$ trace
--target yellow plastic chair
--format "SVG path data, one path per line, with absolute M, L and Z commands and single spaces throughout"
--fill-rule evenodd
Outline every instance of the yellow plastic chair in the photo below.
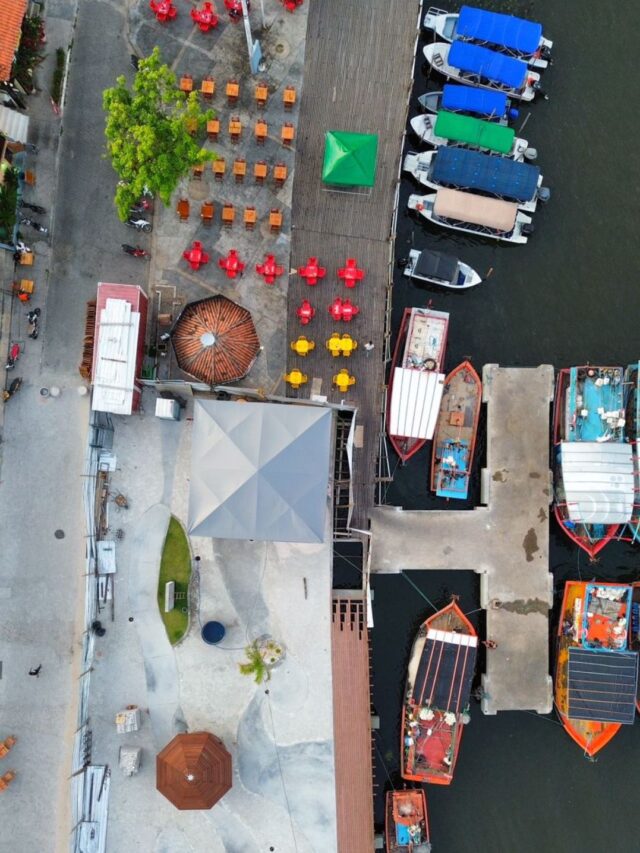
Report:
M 353 385 L 355 385 L 356 381 L 355 377 L 350 375 L 347 369 L 341 369 L 339 373 L 333 376 L 333 383 L 341 393 L 345 393 Z
M 306 383 L 308 379 L 307 375 L 302 373 L 299 369 L 293 369 L 287 375 L 285 372 L 284 377 L 285 381 L 294 389 L 298 389 L 301 385 Z

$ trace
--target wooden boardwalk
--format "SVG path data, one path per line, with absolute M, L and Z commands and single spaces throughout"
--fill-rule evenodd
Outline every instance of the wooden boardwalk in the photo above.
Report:
M 292 269 L 304 266 L 309 256 L 316 256 L 328 275 L 312 288 L 297 274 L 290 277 L 287 313 L 288 344 L 303 334 L 315 342 L 315 350 L 303 359 L 288 349 L 287 371 L 298 367 L 309 379 L 299 390 L 288 390 L 289 397 L 326 397 L 330 403 L 357 407 L 354 453 L 352 527 L 363 528 L 373 501 L 385 385 L 384 345 L 386 301 L 392 275 L 392 226 L 400 157 L 411 85 L 414 52 L 420 6 L 417 0 L 373 0 L 346 4 L 341 0 L 324 0 L 309 6 L 303 90 L 300 109 L 293 188 L 291 256 Z M 378 160 L 375 186 L 369 191 L 339 192 L 328 190 L 321 181 L 325 134 L 328 129 L 378 134 Z M 333 358 L 324 345 L 333 332 L 350 333 L 360 345 L 351 358 Z M 336 296 L 349 297 L 361 310 L 352 323 L 334 323 L 327 309 Z M 366 272 L 365 279 L 349 291 L 335 273 L 352 256 Z M 357 381 L 344 396 L 332 387 L 332 377 L 345 366 Z M 301 326 L 295 311 L 305 297 L 314 306 L 317 315 L 308 326 Z M 363 348 L 371 340 L 376 348 L 368 354 Z

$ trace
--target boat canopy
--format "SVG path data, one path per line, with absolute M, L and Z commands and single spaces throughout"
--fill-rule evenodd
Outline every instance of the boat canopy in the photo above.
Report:
M 568 677 L 568 717 L 572 719 L 627 724 L 633 724 L 636 710 L 635 705 L 637 689 L 638 653 L 630 651 L 604 651 L 570 647 L 569 652 Z
M 629 522 L 633 514 L 634 494 L 634 469 L 631 445 L 626 443 L 577 441 L 573 442 L 562 442 L 560 446 L 562 477 L 569 520 L 576 523 L 613 525 Z
M 515 201 L 522 202 L 529 202 L 535 197 L 540 177 L 540 168 L 515 161 L 508 158 L 500 158 L 467 149 L 450 147 L 439 147 L 432 161 L 431 179 L 438 184 L 451 184 L 463 188 L 485 192 Z
M 453 282 L 457 279 L 458 269 L 458 259 L 453 256 L 436 251 L 426 250 L 422 250 L 415 265 L 412 275 L 418 277 L 433 278 L 447 282 Z
M 531 21 L 505 14 L 488 11 L 474 7 L 462 6 L 460 11 L 456 29 L 457 37 L 474 40 L 508 48 L 522 54 L 529 55 L 536 52 L 540 44 L 542 36 L 542 25 Z
M 464 112 L 473 112 L 481 115 L 501 117 L 507 113 L 508 101 L 506 94 L 499 92 L 456 84 L 446 83 L 443 88 L 441 103 L 443 109 Z
M 529 71 L 526 63 L 522 61 L 471 43 L 462 41 L 454 41 L 449 49 L 448 58 L 448 64 L 463 71 L 500 83 L 515 90 L 519 90 L 524 88 Z
M 478 638 L 470 635 L 429 628 L 420 660 L 413 690 L 413 701 L 420 706 L 425 706 L 442 711 L 452 711 L 460 714 L 468 705 L 475 666 Z
M 426 440 L 432 440 L 442 398 L 445 376 L 434 371 L 426 371 L 409 368 L 395 367 L 393 374 L 393 380 L 391 398 L 389 409 L 389 435 Z
M 436 194 L 434 205 L 434 214 L 440 217 L 479 225 L 501 232 L 507 233 L 512 231 L 515 225 L 518 209 L 516 204 L 450 189 L 441 189 Z
M 449 140 L 487 149 L 502 154 L 509 154 L 513 147 L 515 138 L 515 131 L 511 128 L 499 125 L 495 123 L 468 116 L 442 110 L 438 112 L 433 132 L 437 136 Z

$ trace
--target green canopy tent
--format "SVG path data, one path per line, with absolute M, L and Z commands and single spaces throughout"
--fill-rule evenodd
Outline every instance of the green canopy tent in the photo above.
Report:
M 322 175 L 323 183 L 331 185 L 362 187 L 372 187 L 375 181 L 378 141 L 377 135 L 371 134 L 336 131 L 328 131 L 325 135 L 325 151 Z

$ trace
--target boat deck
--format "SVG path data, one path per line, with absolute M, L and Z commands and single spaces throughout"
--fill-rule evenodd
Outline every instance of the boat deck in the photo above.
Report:
M 548 629 L 554 582 L 548 566 L 549 506 L 552 496 L 549 463 L 549 406 L 553 397 L 553 369 L 549 364 L 534 368 L 501 368 L 497 365 L 485 365 L 483 372 L 483 399 L 488 408 L 487 429 L 487 465 L 482 474 L 484 506 L 471 511 L 403 511 L 398 508 L 376 507 L 371 513 L 371 567 L 374 572 L 399 572 L 409 570 L 469 570 L 481 573 L 481 606 L 486 609 L 487 637 L 495 641 L 498 647 L 487 652 L 483 681 L 483 711 L 489 715 L 504 710 L 534 710 L 545 714 L 552 708 L 552 684 L 549 675 Z
M 385 368 L 385 309 L 392 273 L 392 226 L 403 135 L 405 130 L 421 4 L 404 0 L 380 0 L 351 4 L 347 15 L 343 0 L 327 0 L 309 5 L 303 93 L 301 98 L 292 205 L 291 267 L 303 266 L 311 255 L 328 271 L 316 286 L 308 286 L 302 277 L 292 274 L 288 285 L 287 330 L 289 342 L 304 334 L 316 343 L 314 352 L 303 358 L 288 350 L 287 371 L 298 367 L 309 379 L 299 390 L 287 389 L 290 398 L 327 398 L 329 402 L 357 408 L 352 477 L 353 490 L 352 527 L 363 527 L 373 501 L 380 433 L 383 423 Z M 331 190 L 321 182 L 325 137 L 328 129 L 378 134 L 377 168 L 374 188 Z M 349 357 L 333 357 L 324 344 L 334 332 L 350 334 L 358 343 L 358 349 Z M 327 309 L 337 296 L 350 299 L 361 311 L 351 323 L 333 321 Z M 335 274 L 349 256 L 356 259 L 366 277 L 348 290 Z M 333 376 L 345 367 L 356 381 L 344 394 L 332 388 Z M 301 326 L 295 310 L 307 298 L 317 311 L 309 326 Z M 374 351 L 366 352 L 363 344 L 373 341 Z

